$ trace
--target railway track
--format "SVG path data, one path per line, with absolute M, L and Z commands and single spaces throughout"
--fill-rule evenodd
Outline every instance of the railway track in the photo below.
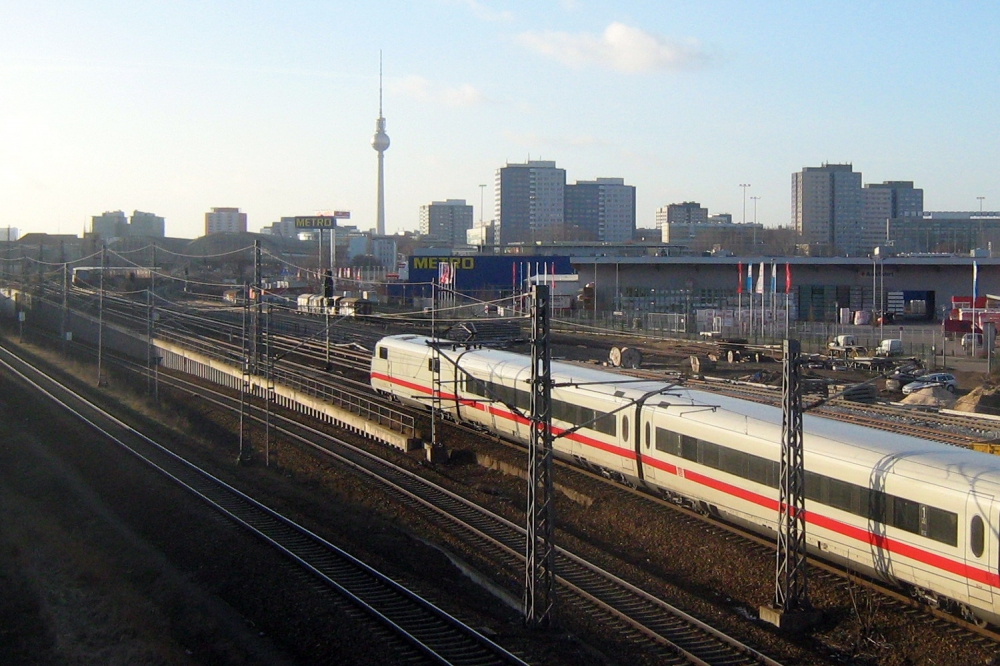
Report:
M 887 405 L 857 403 L 839 399 L 835 399 L 809 413 L 833 419 L 853 423 L 880 430 L 896 432 L 966 448 L 977 442 L 1000 435 L 1000 423 L 973 416 L 962 416 L 915 410 Z M 777 404 L 780 400 L 780 389 L 728 382 L 709 381 L 691 378 L 685 381 L 686 386 L 769 404 Z
M 897 588 L 830 564 L 810 556 L 808 562 L 811 569 L 810 577 L 832 580 L 866 589 L 881 596 L 888 603 L 906 613 L 917 613 L 928 618 L 928 623 L 940 626 L 948 626 L 951 630 L 964 632 L 970 640 L 1000 644 L 1000 633 L 978 621 L 970 622 L 945 609 L 929 604 L 927 599 L 911 596 Z M 621 484 L 603 475 L 557 459 L 555 463 L 561 474 L 571 473 L 580 475 L 602 485 L 612 485 L 621 492 L 627 493 L 649 507 L 641 512 L 671 511 L 688 524 L 696 525 L 699 529 L 720 534 L 740 552 L 762 550 L 772 557 L 776 547 L 775 542 L 741 528 L 651 494 L 641 489 Z M 524 449 L 520 445 L 496 438 L 497 443 L 523 455 Z M 479 432 L 465 426 L 456 426 L 467 429 L 473 436 Z
M 938 614 L 947 621 L 962 625 L 962 629 L 968 630 L 977 633 L 979 636 L 992 641 L 1000 641 L 1000 636 L 992 632 L 980 630 L 967 623 L 956 622 L 954 618 L 951 616 L 939 611 L 931 611 Z M 852 405 L 852 410 L 873 408 L 871 409 L 877 415 L 870 417 L 877 420 L 882 413 L 881 421 L 884 421 L 884 415 L 887 414 L 893 418 L 897 417 L 900 410 L 893 408 L 882 408 L 881 406 L 868 406 Z M 918 607 L 926 611 L 926 606 L 918 604 L 897 593 L 878 587 L 880 593 L 886 594 L 890 596 L 894 594 L 898 596 L 897 602 L 907 608 Z M 952 423 L 957 427 L 965 425 L 968 420 L 964 417 L 953 417 L 947 416 L 942 421 Z M 928 418 L 926 414 L 922 413 L 916 419 L 925 421 L 924 427 L 933 426 L 933 421 Z M 921 436 L 927 437 L 926 430 L 919 430 L 914 431 Z M 826 566 L 814 561 L 813 566 L 820 568 Z M 907 418 L 913 417 L 913 412 L 905 412 Z M 844 572 L 836 572 L 836 575 L 843 577 L 845 576 Z M 747 393 L 743 392 L 740 397 L 746 397 Z M 745 534 L 741 534 L 742 537 L 749 538 Z M 856 417 L 852 417 L 851 420 L 856 420 Z M 980 422 L 979 427 L 983 427 Z M 847 577 L 851 577 L 848 572 Z
M 7 349 L 0 347 L 0 366 L 86 423 L 112 442 L 126 449 L 158 472 L 174 481 L 227 517 L 286 555 L 303 570 L 366 613 L 371 620 L 394 633 L 401 662 L 414 663 L 492 665 L 514 664 L 523 666 L 525 662 L 456 618 L 447 614 L 428 601 L 335 546 L 188 462 L 132 428 L 70 388 L 21 360 Z
M 603 612 L 609 622 L 617 622 L 625 633 L 644 643 L 663 663 L 737 666 L 741 664 L 759 664 L 777 666 L 778 662 L 601 568 L 566 550 L 558 549 L 556 569 L 563 599 L 581 607 L 586 613 Z M 525 547 L 524 528 L 465 499 L 453 492 L 363 449 L 294 420 L 271 414 L 270 428 L 351 468 L 383 486 L 401 503 L 468 541 L 492 560 L 506 562 L 509 566 L 522 567 Z M 218 407 L 235 411 L 240 409 L 239 399 L 224 392 L 207 389 L 201 385 L 179 377 L 161 375 L 160 380 L 188 393 L 197 392 Z
M 968 428 L 970 424 L 983 427 L 982 420 L 972 417 L 946 415 L 939 421 L 934 414 L 922 412 L 915 415 L 909 411 L 889 406 L 849 403 L 843 406 L 835 402 L 832 406 L 825 408 L 822 414 L 854 423 L 862 421 L 884 429 L 907 432 L 928 439 L 928 429 L 932 428 L 939 441 L 946 441 L 949 433 L 940 429 L 941 422 L 953 427 Z M 948 612 L 930 607 L 878 582 L 859 578 L 850 573 L 811 558 L 811 565 L 827 576 L 835 576 L 842 580 L 847 580 L 877 592 L 893 602 L 909 609 L 918 609 L 979 637 L 1000 643 L 1000 635 L 991 630 L 965 621 Z M 685 512 L 714 529 L 720 529 L 757 546 L 773 549 L 774 544 L 746 532 L 742 529 L 699 516 L 671 503 L 630 488 L 623 488 L 661 507 L 665 506 Z M 723 384 L 727 388 L 735 388 L 736 395 L 766 402 L 774 401 L 774 390 L 747 385 Z M 977 437 L 966 434 L 958 434 L 949 443 L 966 446 Z M 566 465 L 567 468 L 607 483 L 611 482 L 605 477 L 579 468 Z M 710 389 L 717 390 L 721 383 L 694 381 Z M 522 452 L 522 447 L 499 440 L 502 444 Z M 913 423 L 902 423 L 907 419 L 912 419 Z M 858 412 L 869 414 L 859 417 Z

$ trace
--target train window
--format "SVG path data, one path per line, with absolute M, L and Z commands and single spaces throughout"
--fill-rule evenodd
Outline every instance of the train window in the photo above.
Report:
M 593 426 L 597 431 L 613 436 L 616 436 L 616 419 L 613 415 L 603 414 L 595 422 Z
M 919 503 L 898 497 L 891 496 L 891 506 L 892 526 L 916 534 L 920 534 L 919 523 Z
M 527 410 L 530 409 L 530 401 L 531 397 L 529 391 L 515 389 L 516 397 L 516 403 L 519 408 L 523 410 Z
M 440 360 L 435 358 L 428 358 L 428 370 L 431 372 L 440 372 Z
M 757 483 L 772 487 L 777 487 L 777 473 L 775 463 L 762 457 L 750 455 L 748 461 L 747 479 Z
M 566 417 L 570 416 L 568 408 L 570 407 L 565 401 L 559 400 L 552 400 L 552 419 L 573 423 L 571 419 Z
M 655 447 L 657 451 L 674 455 L 679 455 L 679 435 L 671 431 L 658 427 L 655 429 Z
M 808 471 L 804 474 L 804 492 L 807 499 L 848 512 L 877 523 L 882 523 L 953 546 L 957 546 L 958 518 L 957 514 L 828 476 Z M 779 465 L 778 461 L 752 455 L 657 427 L 655 431 L 655 444 L 656 450 L 706 465 L 773 488 L 779 487 Z M 985 538 L 982 519 L 977 517 L 973 521 L 970 531 L 971 547 L 978 557 L 983 551 Z M 649 447 L 649 426 L 647 422 L 646 435 Z
M 921 534 L 936 541 L 953 546 L 957 546 L 958 515 L 954 513 L 925 505 L 921 505 Z
M 884 492 L 876 490 L 869 490 L 868 515 L 869 520 L 880 523 L 886 523 L 886 517 L 887 496 Z
M 852 490 L 853 485 L 836 479 L 830 478 L 828 483 L 827 492 L 828 499 L 826 503 L 830 506 L 853 513 L 857 513 L 855 506 Z
M 696 462 L 698 461 L 698 439 L 685 435 L 681 435 L 680 438 L 680 453 L 682 458 Z
M 814 472 L 806 471 L 804 475 L 804 489 L 806 499 L 813 501 L 824 503 L 823 486 L 825 477 Z
M 622 416 L 622 440 L 627 443 L 629 440 L 629 420 L 627 416 Z
M 705 441 L 699 441 L 700 454 L 700 458 L 699 462 L 709 467 L 717 469 L 719 468 L 719 454 L 720 446 L 714 443 Z
M 719 452 L 719 469 L 725 472 L 744 478 L 748 477 L 749 460 L 749 456 L 743 452 L 723 447 Z
M 388 348 L 383 346 L 379 348 L 379 358 L 382 359 L 388 359 Z
M 488 395 L 488 391 L 486 389 L 486 383 L 473 377 L 465 376 L 464 381 L 464 389 L 466 393 L 484 397 Z
M 645 445 L 647 449 L 650 448 L 651 442 L 651 426 L 648 421 L 645 425 Z
M 973 553 L 977 558 L 983 556 L 985 545 L 985 532 L 983 519 L 978 515 L 974 515 L 970 524 L 970 547 Z

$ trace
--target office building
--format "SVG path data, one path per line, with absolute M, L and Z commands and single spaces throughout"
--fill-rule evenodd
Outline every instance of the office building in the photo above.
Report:
M 888 245 L 890 240 L 890 220 L 901 218 L 920 217 L 923 212 L 923 189 L 913 188 L 913 181 L 886 181 L 880 184 L 866 184 L 862 192 L 863 198 L 862 224 L 863 228 L 863 246 L 869 248 Z
M 675 224 L 696 225 L 708 223 L 709 218 L 707 209 L 697 202 L 685 202 L 678 204 L 671 204 L 667 206 L 656 209 L 656 227 L 662 230 L 663 225 L 668 224 Z
M 810 254 L 818 256 L 856 256 L 869 253 L 872 248 L 865 248 L 862 231 L 862 197 L 861 172 L 854 172 L 851 164 L 826 164 L 820 167 L 806 167 L 800 172 L 792 174 L 792 224 L 802 243 L 807 245 Z
M 245 233 L 247 230 L 247 214 L 240 212 L 239 208 L 223 207 L 214 207 L 211 212 L 205 214 L 205 236 L 218 233 Z
M 919 216 L 914 215 L 892 218 L 882 224 L 885 234 L 878 243 L 890 254 L 904 254 L 965 255 L 978 250 L 989 256 L 995 256 L 994 251 L 1000 251 L 1000 211 L 923 211 Z
M 564 192 L 564 214 L 565 238 L 572 240 L 589 240 L 613 243 L 619 243 L 631 241 L 635 230 L 635 186 L 624 185 L 624 178 L 599 178 L 592 181 L 578 181 L 574 184 L 566 186 Z
M 565 238 L 564 220 L 565 170 L 556 167 L 554 161 L 529 161 L 523 164 L 508 164 L 495 172 L 495 222 L 498 227 L 500 244 L 554 240 L 561 240 Z
M 295 217 L 291 216 L 282 216 L 280 220 L 264 227 L 260 229 L 260 234 L 290 239 L 295 239 L 299 237 L 300 230 L 296 226 Z
M 92 222 L 91 233 L 103 240 L 107 241 L 113 238 L 118 238 L 126 236 L 128 232 L 128 221 L 123 211 L 119 210 L 110 212 L 107 211 L 98 216 L 92 216 Z
M 165 237 L 165 222 L 164 218 L 151 213 L 135 210 L 132 215 L 128 229 L 127 235 L 135 237 L 150 237 L 161 238 Z
M 430 241 L 448 247 L 463 246 L 467 244 L 467 233 L 473 226 L 473 207 L 467 204 L 464 199 L 449 199 L 421 206 L 420 210 L 419 229 L 420 234 Z

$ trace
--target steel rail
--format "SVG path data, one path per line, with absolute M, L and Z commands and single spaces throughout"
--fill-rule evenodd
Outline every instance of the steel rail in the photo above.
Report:
M 778 662 L 737 640 L 563 548 L 557 548 L 557 581 L 591 608 L 595 606 L 621 621 L 654 643 L 666 649 L 661 655 L 665 658 L 680 657 L 687 663 L 708 666 L 746 664 L 779 666 Z M 458 527 L 466 539 L 473 539 L 476 545 L 523 567 L 525 531 L 523 527 L 407 470 L 363 449 L 294 420 L 272 415 L 271 427 L 383 484 L 400 497 L 403 502 Z M 216 397 L 211 401 L 227 409 L 238 409 L 237 398 L 213 390 Z M 181 380 L 185 391 L 206 389 Z M 286 425 L 275 425 L 276 420 Z
M 189 462 L 51 377 L 18 359 L 20 369 L 6 359 L 0 359 L 0 364 L 32 387 L 100 433 L 281 552 L 394 632 L 431 663 L 473 665 L 513 664 L 525 666 L 525 662 L 469 626 L 348 553 Z M 122 432 L 117 435 L 96 420 L 101 418 Z M 124 441 L 123 435 L 138 441 L 138 445 Z M 16 358 L 8 349 L 0 347 L 7 355 Z

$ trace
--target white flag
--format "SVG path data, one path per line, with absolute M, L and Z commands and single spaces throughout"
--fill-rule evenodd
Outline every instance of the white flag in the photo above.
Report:
M 765 268 L 765 263 L 762 261 L 760 265 L 760 270 L 757 281 L 755 291 L 760 294 L 764 293 Z

